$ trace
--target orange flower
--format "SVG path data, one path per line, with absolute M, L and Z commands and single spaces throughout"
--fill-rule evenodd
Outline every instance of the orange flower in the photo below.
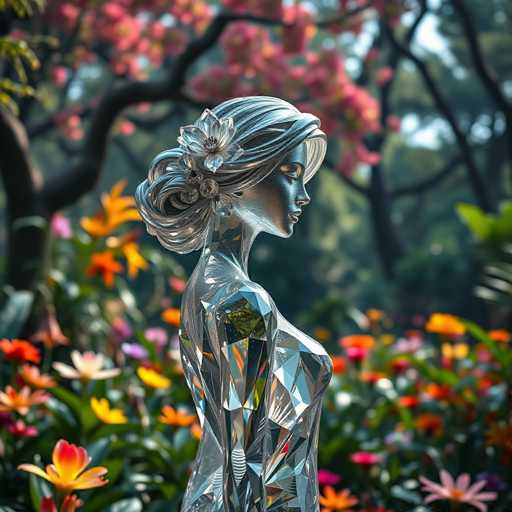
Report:
M 342 356 L 336 355 L 338 356 L 331 356 L 331 358 L 333 365 L 333 373 L 336 374 L 342 374 L 345 372 L 346 366 L 346 359 Z
M 461 335 L 465 333 L 465 327 L 458 317 L 450 314 L 433 313 L 426 324 L 425 329 L 430 332 L 453 337 Z
M 106 193 L 102 194 L 101 201 L 103 208 L 93 217 L 83 217 L 80 222 L 81 227 L 89 234 L 94 237 L 103 237 L 109 235 L 115 228 L 124 223 L 141 219 L 139 212 L 135 207 L 135 199 L 131 196 L 120 196 L 128 181 L 124 179 L 117 182 L 111 189 L 110 194 Z
M 442 343 L 441 351 L 443 358 L 451 360 L 452 359 L 463 359 L 467 357 L 469 353 L 469 346 L 464 343 L 458 343 L 454 344 L 448 343 Z
M 55 386 L 56 384 L 55 380 L 49 375 L 41 374 L 39 368 L 35 366 L 26 364 L 21 368 L 19 373 L 25 383 L 34 388 L 45 389 L 50 388 Z
M 366 311 L 366 315 L 369 321 L 372 322 L 377 322 L 381 320 L 384 316 L 384 312 L 381 310 L 373 308 L 371 308 Z
M 198 422 L 194 422 L 191 426 L 190 429 L 192 436 L 198 440 L 200 440 L 202 435 L 202 429 L 199 423 Z
M 442 419 L 439 415 L 431 413 L 426 413 L 417 416 L 415 420 L 415 425 L 417 430 L 421 432 L 430 434 L 435 435 L 441 435 L 443 427 Z
M 512 338 L 512 333 L 504 329 L 495 329 L 497 330 L 492 330 L 488 332 L 488 335 L 493 341 L 501 343 L 505 343 L 509 342 Z
M 0 349 L 4 354 L 6 359 L 10 361 L 21 362 L 28 362 L 39 363 L 41 358 L 39 350 L 26 340 L 14 339 L 10 342 L 7 338 L 0 340 Z
M 331 336 L 331 331 L 324 327 L 317 327 L 314 331 L 313 336 L 320 341 L 328 341 Z
M 361 371 L 359 377 L 362 382 L 365 382 L 374 384 L 375 383 L 379 380 L 386 377 L 386 374 L 382 372 L 372 371 Z
M 142 381 L 148 386 L 158 389 L 167 389 L 171 384 L 171 380 L 156 371 L 149 368 L 143 367 L 138 367 L 137 370 L 137 374 Z
M 181 317 L 180 310 L 177 308 L 168 308 L 163 311 L 161 315 L 162 320 L 167 323 L 176 327 L 180 327 L 180 321 Z
M 91 397 L 90 404 L 92 409 L 98 419 L 103 422 L 107 424 L 125 424 L 129 422 L 123 411 L 120 409 L 111 408 L 109 401 L 105 398 L 98 399 L 95 397 Z
M 62 333 L 60 326 L 55 315 L 53 307 L 49 307 L 45 315 L 40 328 L 29 338 L 33 341 L 42 342 L 49 351 L 57 345 L 66 345 L 69 343 L 69 339 Z
M 57 443 L 54 448 L 52 456 L 52 464 L 46 465 L 46 471 L 32 464 L 21 464 L 17 469 L 32 473 L 48 481 L 55 486 L 61 494 L 67 495 L 76 490 L 88 489 L 107 485 L 108 481 L 102 477 L 107 473 L 106 467 L 94 467 L 84 471 L 87 465 L 91 462 L 91 458 L 88 454 L 85 448 L 77 446 L 61 439 Z
M 114 283 L 114 274 L 119 273 L 123 270 L 123 266 L 119 262 L 114 259 L 113 254 L 109 251 L 106 251 L 92 254 L 90 263 L 86 270 L 86 275 L 90 277 L 93 276 L 100 275 L 103 279 L 105 286 L 112 287 Z
M 345 511 L 356 505 L 359 501 L 356 497 L 352 496 L 349 490 L 345 489 L 337 493 L 332 486 L 326 485 L 324 488 L 324 495 L 320 495 L 319 502 L 323 507 L 320 512 L 330 512 Z
M 189 415 L 181 411 L 175 409 L 168 405 L 162 406 L 162 414 L 159 418 L 159 421 L 168 425 L 182 427 L 190 426 L 194 423 L 196 419 L 196 415 Z
M 419 399 L 416 395 L 405 395 L 407 396 L 402 396 L 398 398 L 398 402 L 402 407 L 407 408 L 411 408 L 415 407 L 419 404 L 420 400 Z
M 101 380 L 112 378 L 120 374 L 121 370 L 117 368 L 106 369 L 102 369 L 105 362 L 103 355 L 88 351 L 81 354 L 77 350 L 71 351 L 71 357 L 74 367 L 60 362 L 53 363 L 53 368 L 58 371 L 61 376 L 70 379 L 81 379 L 82 381 Z
M 134 229 L 121 237 L 109 237 L 106 242 L 108 247 L 114 249 L 120 249 L 127 261 L 128 265 L 128 275 L 130 278 L 134 278 L 138 275 L 138 271 L 147 269 L 149 265 L 147 261 L 143 257 L 139 250 L 139 246 L 136 242 L 139 233 Z
M 338 341 L 339 345 L 345 348 L 353 348 L 351 347 L 370 349 L 374 347 L 375 343 L 374 337 L 370 335 L 357 334 L 343 337 Z
M 16 412 L 21 415 L 26 415 L 32 406 L 44 403 L 51 397 L 42 390 L 38 390 L 32 393 L 29 387 L 25 385 L 18 393 L 13 387 L 9 385 L 5 388 L 5 392 L 0 391 L 0 412 Z
M 431 383 L 426 386 L 424 391 L 428 397 L 434 400 L 445 401 L 451 401 L 454 397 L 454 393 L 452 389 L 449 385 L 445 384 L 440 385 L 435 383 Z

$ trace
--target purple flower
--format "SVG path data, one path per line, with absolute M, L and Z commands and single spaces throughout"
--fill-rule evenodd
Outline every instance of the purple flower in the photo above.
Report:
M 160 327 L 150 327 L 145 330 L 144 335 L 147 340 L 155 344 L 159 350 L 166 344 L 167 340 L 167 333 L 165 329 Z
M 137 343 L 130 343 L 124 342 L 121 346 L 122 351 L 128 356 L 133 358 L 139 360 L 147 359 L 148 353 L 146 349 L 141 345 Z
M 130 337 L 133 333 L 130 325 L 124 318 L 120 317 L 116 317 L 112 324 L 112 332 L 117 341 L 121 342 L 125 340 Z
M 318 481 L 320 486 L 329 485 L 335 485 L 340 482 L 341 478 L 340 476 L 326 469 L 319 469 L 318 472 Z
M 486 484 L 484 489 L 488 491 L 493 491 L 500 492 L 506 490 L 507 485 L 500 476 L 495 473 L 486 472 L 482 472 L 476 475 L 476 481 L 485 480 Z

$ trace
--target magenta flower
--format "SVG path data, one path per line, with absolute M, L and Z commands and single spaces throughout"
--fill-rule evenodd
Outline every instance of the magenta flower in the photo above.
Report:
M 72 237 L 72 231 L 70 221 L 66 217 L 59 213 L 55 213 L 51 218 L 50 225 L 51 233 L 57 238 L 68 239 Z
M 120 317 L 116 317 L 112 323 L 112 332 L 117 341 L 121 342 L 125 340 L 130 337 L 133 333 L 132 329 L 129 323 L 124 318 Z
M 9 432 L 16 436 L 23 437 L 34 437 L 39 433 L 35 427 L 25 424 L 23 420 L 20 419 L 10 424 L 7 428 Z
M 319 469 L 318 472 L 318 481 L 320 486 L 329 485 L 335 485 L 340 482 L 341 478 L 339 475 L 328 470 L 324 469 Z
M 359 465 L 368 466 L 376 464 L 382 461 L 383 458 L 382 455 L 376 453 L 368 452 L 360 451 L 362 452 L 357 452 L 353 453 L 350 457 L 351 461 Z
M 441 483 L 436 483 L 420 475 L 420 480 L 423 484 L 422 491 L 430 493 L 424 498 L 425 505 L 437 500 L 447 500 L 458 503 L 465 503 L 473 506 L 482 512 L 487 512 L 487 505 L 482 502 L 496 500 L 497 494 L 493 492 L 479 492 L 486 484 L 486 480 L 481 480 L 470 486 L 470 475 L 466 473 L 459 476 L 455 482 L 453 478 L 445 469 L 440 471 L 440 477 Z

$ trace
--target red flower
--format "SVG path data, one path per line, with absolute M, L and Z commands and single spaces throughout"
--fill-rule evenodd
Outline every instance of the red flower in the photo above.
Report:
M 37 429 L 33 426 L 27 425 L 20 419 L 10 424 L 7 428 L 9 432 L 16 436 L 23 437 L 35 437 L 38 433 Z
M 383 458 L 382 455 L 370 452 L 360 451 L 362 452 L 357 452 L 353 453 L 350 457 L 351 461 L 359 465 L 368 466 L 376 464 L 382 461 Z
M 346 351 L 347 357 L 353 362 L 360 362 L 366 358 L 370 349 L 363 347 L 350 347 L 346 349 Z
M 28 362 L 39 363 L 41 358 L 39 350 L 28 341 L 17 339 L 10 341 L 7 339 L 2 339 L 0 342 L 0 350 L 4 353 L 6 360 L 17 362 Z
M 398 402 L 401 406 L 407 408 L 411 408 L 416 407 L 419 403 L 419 399 L 417 396 L 413 395 L 409 395 L 405 396 L 399 397 Z

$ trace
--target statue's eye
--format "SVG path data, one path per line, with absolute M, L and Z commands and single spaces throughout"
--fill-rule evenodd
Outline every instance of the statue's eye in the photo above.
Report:
M 282 164 L 280 167 L 281 172 L 285 173 L 288 176 L 292 178 L 296 179 L 300 177 L 302 171 L 302 167 L 298 164 Z

